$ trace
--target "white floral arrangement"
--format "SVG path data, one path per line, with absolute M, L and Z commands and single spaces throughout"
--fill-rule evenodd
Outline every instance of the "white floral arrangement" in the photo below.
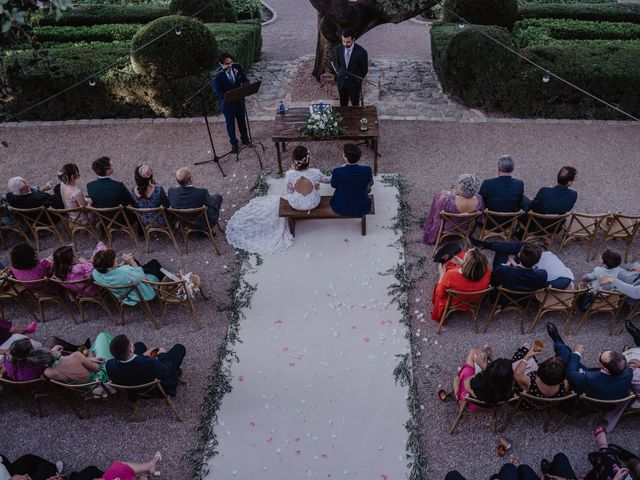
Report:
M 341 135 L 345 133 L 345 130 L 342 126 L 342 118 L 340 114 L 331 110 L 324 110 L 311 113 L 304 124 L 299 129 L 300 132 L 305 135 L 317 138 L 324 138 Z

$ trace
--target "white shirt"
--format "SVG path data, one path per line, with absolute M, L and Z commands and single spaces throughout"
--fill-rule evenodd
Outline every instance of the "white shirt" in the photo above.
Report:
M 541 256 L 539 261 L 534 268 L 537 269 L 544 269 L 547 273 L 547 282 L 550 282 L 560 277 L 569 278 L 574 281 L 574 276 L 571 270 L 563 264 L 563 262 L 553 253 L 549 251 L 544 251 Z

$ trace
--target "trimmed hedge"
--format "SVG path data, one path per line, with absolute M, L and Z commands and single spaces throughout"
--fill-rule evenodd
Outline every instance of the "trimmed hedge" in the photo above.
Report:
M 101 5 L 94 4 L 90 5 L 79 5 L 72 9 L 65 11 L 58 20 L 53 12 L 45 14 L 39 12 L 31 16 L 32 23 L 37 26 L 88 26 L 106 24 L 145 24 L 158 18 L 168 15 L 169 11 L 167 6 L 144 5 Z
M 640 23 L 640 4 L 616 4 L 536 4 L 521 6 L 519 10 L 519 14 L 521 18 L 550 18 L 601 21 Z
M 516 23 L 513 32 L 517 42 L 521 48 L 532 46 L 541 46 L 554 44 L 559 40 L 633 40 L 640 39 L 640 24 L 616 22 L 602 22 L 550 19 L 527 19 Z
M 260 19 L 262 6 L 260 0 L 232 0 L 235 6 L 237 11 L 238 19 Z
M 39 42 L 90 42 L 99 41 L 103 42 L 129 40 L 135 35 L 142 25 L 140 24 L 105 24 L 101 25 L 75 27 L 65 26 L 61 27 L 53 26 L 37 27 L 33 29 L 33 33 Z
M 192 16 L 197 13 L 196 18 L 204 22 L 229 22 L 234 23 L 238 20 L 238 15 L 235 7 L 231 0 L 171 0 L 169 7 L 169 12 L 173 15 L 177 15 Z
M 443 8 L 444 12 L 444 20 L 450 22 L 458 22 L 458 18 L 450 12 L 452 12 L 464 18 L 469 22 L 474 24 L 489 25 L 497 25 L 509 28 L 512 27 L 517 18 L 518 12 L 518 5 L 517 0 L 445 0 Z
M 121 66 L 115 67 L 99 78 L 96 86 L 83 85 L 22 116 L 19 120 L 56 120 L 89 118 L 189 116 L 200 115 L 204 107 L 210 113 L 218 112 L 218 103 L 210 89 L 206 89 L 188 105 L 183 104 L 186 99 L 209 81 L 209 72 L 169 80 L 163 79 L 150 80 L 136 73 L 128 62 L 124 61 Z M 90 46 L 79 47 L 72 44 L 61 44 L 58 48 L 49 50 L 51 60 L 10 75 L 10 83 L 20 90 L 2 106 L 10 114 L 14 114 L 40 101 L 89 76 L 96 71 L 130 52 L 130 45 L 118 41 L 111 44 L 98 42 Z M 248 69 L 259 57 L 260 22 L 255 21 L 246 21 L 236 24 L 207 24 L 207 28 L 215 34 L 220 49 L 228 50 Z M 28 62 L 32 57 L 31 51 L 6 52 L 6 69 L 12 73 L 10 64 L 14 61 Z

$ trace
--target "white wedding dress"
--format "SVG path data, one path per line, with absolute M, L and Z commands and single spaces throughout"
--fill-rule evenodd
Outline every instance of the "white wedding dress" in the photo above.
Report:
M 226 236 L 228 243 L 236 248 L 259 254 L 271 254 L 283 252 L 293 244 L 293 237 L 290 232 L 285 218 L 279 218 L 279 209 L 280 195 L 268 195 L 254 198 L 247 204 L 234 213 L 226 227 Z M 311 210 L 319 204 L 321 197 L 319 190 L 319 183 L 330 183 L 330 177 L 325 176 L 317 169 L 307 169 L 302 171 L 290 170 L 285 173 L 287 193 L 284 197 L 289 203 L 291 207 L 297 210 Z

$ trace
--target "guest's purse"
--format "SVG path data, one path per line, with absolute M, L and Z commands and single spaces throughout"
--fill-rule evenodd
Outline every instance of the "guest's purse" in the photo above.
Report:
M 457 243 L 453 242 L 449 242 L 439 248 L 434 257 L 434 262 L 444 264 L 451 260 L 455 256 L 462 251 L 461 246 Z
M 583 312 L 587 311 L 589 309 L 595 298 L 595 293 L 591 291 L 587 291 L 578 297 L 576 305 L 579 310 Z

